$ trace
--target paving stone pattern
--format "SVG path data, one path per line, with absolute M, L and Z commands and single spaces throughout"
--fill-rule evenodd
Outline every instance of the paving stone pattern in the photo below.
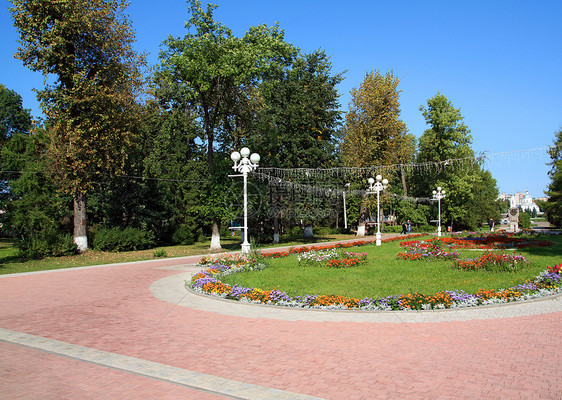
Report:
M 191 257 L 4 276 L 0 277 L 0 399 L 316 399 L 562 399 L 562 360 L 560 350 L 562 301 L 560 297 L 511 305 L 455 311 L 397 313 L 333 312 L 285 309 L 237 303 L 200 296 L 185 290 L 182 284 L 193 272 L 197 257 Z

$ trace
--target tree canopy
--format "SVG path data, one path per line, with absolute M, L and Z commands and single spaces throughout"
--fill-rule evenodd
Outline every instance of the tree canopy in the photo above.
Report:
M 554 143 L 548 152 L 552 161 L 548 164 L 552 167 L 549 172 L 550 182 L 548 189 L 545 193 L 548 197 L 548 201 L 544 205 L 548 221 L 553 225 L 557 227 L 562 227 L 562 127 L 555 134 Z
M 122 0 L 94 0 L 86 2 L 79 0 L 50 1 L 46 0 L 13 0 L 12 16 L 21 39 L 16 57 L 33 71 L 41 71 L 45 77 L 55 80 L 37 93 L 47 119 L 46 124 L 48 136 L 49 170 L 61 183 L 59 187 L 74 195 L 75 229 L 74 236 L 80 249 L 84 251 L 87 247 L 86 232 L 86 194 L 102 176 L 120 171 L 134 137 L 139 113 L 137 99 L 142 82 L 142 68 L 145 60 L 133 51 L 134 33 L 125 13 L 126 2 Z

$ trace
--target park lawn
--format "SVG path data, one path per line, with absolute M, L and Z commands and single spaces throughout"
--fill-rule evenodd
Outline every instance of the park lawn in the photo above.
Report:
M 0 239 L 0 274 L 7 274 L 88 266 L 139 261 L 155 259 L 155 253 L 164 252 L 166 257 L 180 257 L 211 254 L 240 250 L 240 237 L 222 236 L 221 241 L 222 251 L 209 252 L 210 239 L 190 245 L 181 245 L 161 247 L 146 250 L 123 252 L 104 252 L 90 250 L 84 253 L 71 256 L 55 257 L 47 257 L 42 259 L 22 260 L 17 257 L 18 251 L 8 239 Z M 333 234 L 307 239 L 297 236 L 285 236 L 281 238 L 282 243 L 276 245 L 272 244 L 262 245 L 253 247 L 266 248 L 281 246 L 292 246 L 302 244 L 311 244 L 329 241 L 352 239 L 356 237 L 352 235 Z
M 555 245 L 543 248 L 518 249 L 515 253 L 524 255 L 533 262 L 516 273 L 505 272 L 465 271 L 451 268 L 453 261 L 414 261 L 398 260 L 396 254 L 402 250 L 397 242 L 385 243 L 381 246 L 370 245 L 349 249 L 353 252 L 366 252 L 368 256 L 367 262 L 359 266 L 339 269 L 323 267 L 299 267 L 296 254 L 280 259 L 267 259 L 268 267 L 262 271 L 243 272 L 224 277 L 222 281 L 230 285 L 236 284 L 245 287 L 254 287 L 264 290 L 275 288 L 290 295 L 306 295 L 331 294 L 354 298 L 379 297 L 417 292 L 431 294 L 445 290 L 463 290 L 472 294 L 481 289 L 500 289 L 514 286 L 534 277 L 549 267 L 562 262 L 562 237 L 546 237 L 542 239 L 554 241 Z M 461 250 L 461 258 L 477 258 L 485 251 L 474 250 Z

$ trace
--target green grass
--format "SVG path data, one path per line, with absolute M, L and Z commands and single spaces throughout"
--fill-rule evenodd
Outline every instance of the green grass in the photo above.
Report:
M 358 298 L 394 295 L 405 293 L 419 292 L 429 294 L 444 290 L 462 290 L 472 293 L 482 289 L 499 289 L 514 286 L 536 276 L 548 267 L 562 262 L 562 238 L 546 237 L 547 240 L 556 241 L 555 245 L 550 247 L 521 249 L 517 251 L 532 261 L 531 265 L 515 273 L 505 272 L 464 271 L 450 268 L 452 261 L 435 261 L 431 262 L 398 260 L 396 256 L 401 249 L 398 242 L 386 243 L 379 247 L 372 245 L 358 247 L 350 251 L 368 253 L 368 260 L 365 264 L 355 267 L 343 269 L 335 269 L 324 267 L 299 267 L 296 254 L 285 258 L 268 260 L 269 267 L 262 271 L 239 273 L 225 277 L 222 281 L 231 285 L 236 284 L 246 287 L 256 287 L 264 290 L 276 288 L 290 295 L 319 294 L 332 294 Z M 461 254 L 463 258 L 476 258 L 483 254 L 483 251 L 462 250 Z
M 177 257 L 233 251 L 240 251 L 240 237 L 222 236 L 221 241 L 222 251 L 216 252 L 209 251 L 210 239 L 187 246 L 170 246 L 153 248 L 148 250 L 115 253 L 111 252 L 89 251 L 79 255 L 60 257 L 49 257 L 37 260 L 22 260 L 17 257 L 18 252 L 9 239 L 0 239 L 0 274 L 6 274 L 28 272 L 96 265 L 138 261 L 154 259 L 154 254 L 163 251 L 169 257 Z M 266 248 L 280 246 L 292 246 L 300 244 L 311 244 L 339 240 L 354 239 L 353 235 L 334 234 L 314 237 L 310 239 L 305 239 L 300 235 L 281 237 L 281 243 L 277 245 L 270 244 L 254 246 L 258 248 Z

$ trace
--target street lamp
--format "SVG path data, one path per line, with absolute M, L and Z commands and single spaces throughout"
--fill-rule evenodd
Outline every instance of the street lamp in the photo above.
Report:
M 344 221 L 345 229 L 347 229 L 347 219 L 346 200 L 346 189 L 344 189 L 343 194 L 343 201 L 344 217 Z M 345 186 L 345 188 L 349 188 L 350 187 L 350 183 L 346 183 Z
M 441 199 L 445 197 L 445 190 L 441 190 L 443 189 L 441 187 L 437 187 L 437 190 L 433 190 L 433 198 L 438 201 L 438 237 L 442 236 L 441 235 L 441 209 L 440 205 Z
M 381 245 L 380 219 L 380 203 L 379 196 L 380 192 L 386 189 L 388 185 L 388 179 L 382 179 L 382 175 L 376 175 L 376 183 L 374 178 L 369 178 L 368 181 L 370 185 L 369 189 L 368 194 L 377 193 L 377 224 L 376 243 L 377 247 Z
M 231 158 L 234 163 L 233 169 L 237 172 L 241 173 L 243 177 L 244 205 L 244 233 L 243 242 L 241 246 L 243 254 L 248 254 L 250 251 L 250 244 L 248 240 L 247 205 L 247 177 L 248 173 L 254 171 L 258 166 L 261 157 L 256 152 L 250 155 L 250 151 L 247 147 L 243 147 L 239 152 L 235 151 L 231 153 Z M 233 175 L 237 177 L 241 175 Z

